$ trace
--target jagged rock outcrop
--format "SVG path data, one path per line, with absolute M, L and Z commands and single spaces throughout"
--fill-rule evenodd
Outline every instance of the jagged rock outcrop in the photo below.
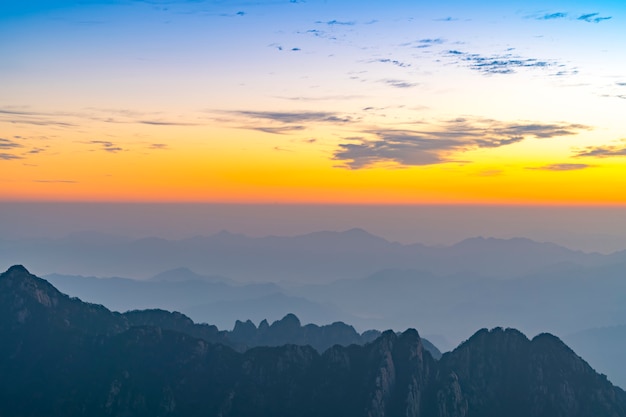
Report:
M 22 267 L 13 267 L 0 277 L 0 415 L 25 417 L 46 415 L 81 416 L 153 416 L 346 417 L 469 417 L 473 416 L 576 417 L 622 417 L 626 415 L 626 393 L 612 385 L 554 336 L 543 334 L 530 340 L 518 331 L 510 329 L 481 330 L 457 348 L 436 361 L 425 348 L 417 330 L 407 330 L 400 335 L 388 330 L 366 345 L 334 346 L 321 353 L 309 346 L 286 345 L 273 347 L 258 347 L 239 352 L 222 344 L 209 342 L 191 334 L 196 328 L 185 316 L 158 311 L 123 315 L 65 296 L 44 281 L 31 275 Z M 153 325 L 161 320 L 170 327 L 190 327 L 188 333 Z M 289 317 L 286 324 L 289 329 L 297 329 L 294 317 Z M 200 328 L 211 333 L 213 328 Z M 258 327 L 267 330 L 267 323 Z

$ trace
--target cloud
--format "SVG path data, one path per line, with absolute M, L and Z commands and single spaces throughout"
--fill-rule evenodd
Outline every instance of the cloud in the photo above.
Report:
M 93 144 L 100 145 L 101 150 L 112 153 L 116 153 L 120 151 L 123 151 L 123 148 L 117 146 L 111 142 L 107 141 L 95 140 L 88 143 Z
M 314 23 L 321 24 L 325 24 L 331 26 L 337 26 L 335 25 L 342 26 L 352 26 L 356 25 L 356 21 L 347 21 L 331 20 L 329 21 L 317 21 Z
M 18 124 L 27 124 L 41 126 L 75 127 L 76 125 L 56 119 L 62 117 L 67 117 L 67 114 L 52 114 L 4 109 L 0 109 L 0 115 L 6 122 Z
M 239 122 L 238 128 L 260 131 L 265 133 L 278 134 L 284 134 L 292 132 L 305 130 L 307 126 L 322 123 L 331 123 L 335 125 L 339 125 L 354 122 L 351 118 L 347 116 L 332 112 L 290 111 L 292 112 L 268 111 L 222 111 L 221 113 L 237 116 L 235 120 L 230 120 L 230 122 Z
M 40 183 L 60 183 L 73 184 L 78 183 L 78 181 L 72 180 L 33 180 L 33 182 Z
M 165 150 L 169 149 L 169 145 L 168 144 L 160 143 L 153 143 L 155 144 L 150 144 L 149 149 L 158 150 Z
M 538 20 L 552 20 L 565 18 L 569 15 L 568 14 L 564 12 L 554 12 L 556 13 L 545 14 L 535 18 Z
M 500 169 L 492 169 L 490 170 L 485 170 L 481 171 L 476 175 L 483 177 L 491 177 L 503 175 L 504 171 Z
M 6 161 L 11 160 L 24 159 L 20 156 L 19 156 L 7 153 L 1 152 L 0 153 L 0 160 L 4 160 Z
M 16 142 L 6 139 L 0 138 L 0 150 L 6 149 L 10 149 L 21 148 L 24 146 Z
M 278 134 L 284 134 L 296 131 L 304 130 L 306 128 L 301 125 L 292 125 L 288 126 L 277 127 L 257 126 L 246 126 L 245 128 L 247 129 L 260 131 L 265 133 Z
M 454 59 L 457 63 L 465 65 L 472 70 L 480 72 L 484 74 L 513 74 L 518 70 L 524 68 L 534 68 L 563 67 L 559 65 L 552 61 L 521 57 L 510 53 L 496 54 L 487 56 L 479 54 L 465 52 L 458 50 L 448 50 L 445 54 L 446 57 Z
M 404 89 L 405 88 L 411 88 L 417 86 L 418 84 L 400 80 L 394 79 L 386 79 L 380 81 L 382 82 L 393 87 L 398 88 Z
M 348 138 L 346 143 L 341 143 L 331 159 L 344 162 L 344 168 L 359 169 L 383 163 L 399 166 L 418 166 L 454 162 L 454 155 L 459 153 L 481 148 L 495 148 L 510 145 L 530 138 L 541 139 L 574 135 L 589 128 L 585 125 L 561 123 L 550 124 L 530 123 L 507 123 L 486 119 L 477 119 L 471 120 L 460 118 L 435 125 L 431 125 L 419 130 L 385 130 L 365 131 L 366 137 Z
M 444 154 L 449 151 L 459 148 L 460 144 L 456 140 L 444 139 L 435 139 L 408 131 L 389 131 L 376 132 L 377 140 L 358 139 L 358 143 L 344 143 L 339 145 L 339 149 L 334 154 L 333 159 L 344 162 L 346 167 L 357 169 L 369 167 L 382 162 L 391 163 L 402 166 L 415 166 L 436 164 L 446 162 Z
M 596 13 L 592 13 L 584 14 L 578 17 L 577 20 L 583 21 L 591 23 L 598 23 L 602 21 L 611 19 L 612 17 L 613 16 L 603 17 L 599 16 L 599 12 L 594 12 Z
M 421 39 L 417 41 L 417 48 L 427 48 L 431 47 L 435 45 L 440 45 L 445 43 L 446 42 L 444 39 L 440 38 L 424 38 L 426 39 Z
M 44 148 L 34 148 L 27 152 L 29 154 L 38 154 L 46 151 L 46 149 Z
M 264 119 L 287 124 L 297 123 L 312 122 L 346 123 L 351 122 L 350 118 L 344 116 L 340 116 L 336 113 L 330 112 L 309 112 L 305 111 L 297 112 L 283 112 L 261 111 L 234 111 L 229 113 L 256 119 Z
M 575 154 L 575 157 L 592 157 L 601 158 L 618 157 L 622 157 L 626 156 L 626 145 L 619 145 L 617 146 L 607 145 L 605 146 L 588 147 L 582 150 Z
M 369 62 L 385 63 L 389 63 L 399 67 L 403 67 L 403 68 L 412 66 L 411 65 L 411 64 L 396 60 L 388 59 L 377 59 Z
M 577 17 L 570 18 L 573 19 L 590 23 L 598 23 L 602 21 L 611 19 L 613 16 L 600 16 L 599 12 L 592 13 L 583 14 Z M 553 20 L 569 18 L 570 14 L 565 12 L 553 12 L 555 13 L 539 14 L 534 14 L 526 17 L 538 20 Z
M 148 125 L 165 126 L 197 126 L 197 124 L 181 122 L 162 121 L 148 120 L 137 120 L 135 121 L 130 122 L 132 123 L 136 123 Z
M 580 170 L 592 167 L 592 165 L 587 164 L 565 163 L 561 163 L 559 164 L 553 164 L 537 167 L 531 167 L 526 169 L 536 170 L 555 171 L 559 172 L 560 171 L 567 171 Z

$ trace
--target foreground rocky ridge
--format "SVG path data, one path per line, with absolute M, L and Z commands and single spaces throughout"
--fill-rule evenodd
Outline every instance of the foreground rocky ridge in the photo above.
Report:
M 214 340 L 205 340 L 214 333 L 212 326 L 190 327 L 188 332 L 164 329 L 156 319 L 151 325 L 139 325 L 133 318 L 67 297 L 45 281 L 31 275 L 23 267 L 15 266 L 0 276 L 0 394 L 0 416 L 81 415 L 106 416 L 410 416 L 457 417 L 481 416 L 570 417 L 617 417 L 626 415 L 626 394 L 596 373 L 556 337 L 545 334 L 529 340 L 519 332 L 509 329 L 482 330 L 437 362 L 426 350 L 416 330 L 409 330 L 399 335 L 389 330 L 367 345 L 334 346 L 321 353 L 309 346 L 288 345 L 273 347 L 259 347 L 239 352 Z

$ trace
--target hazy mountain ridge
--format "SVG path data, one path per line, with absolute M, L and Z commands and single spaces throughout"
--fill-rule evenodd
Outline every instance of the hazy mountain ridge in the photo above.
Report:
M 301 283 L 328 282 L 344 278 L 359 278 L 386 268 L 415 269 L 427 270 L 440 275 L 471 272 L 486 276 L 505 279 L 530 274 L 559 263 L 571 263 L 583 266 L 607 265 L 626 261 L 626 251 L 607 255 L 575 251 L 553 244 L 536 242 L 520 238 L 510 239 L 472 238 L 447 247 L 431 247 L 418 244 L 402 244 L 390 242 L 358 228 L 342 232 L 319 232 L 291 237 L 278 237 L 272 236 L 255 238 L 223 232 L 211 236 L 174 240 L 147 238 L 126 241 L 105 236 L 100 241 L 95 237 L 70 236 L 63 239 L 37 239 L 0 242 L 7 259 L 17 260 L 39 271 L 84 275 L 149 277 L 161 272 L 184 266 L 202 274 L 221 276 L 243 282 L 296 282 Z M 107 262 L 115 258 L 115 263 Z
M 64 292 L 90 302 L 101 304 L 112 310 L 123 311 L 138 309 L 161 309 L 181 311 L 199 322 L 210 322 L 223 329 L 232 327 L 233 323 L 237 320 L 250 318 L 258 322 L 264 319 L 278 320 L 291 311 L 308 322 L 350 321 L 351 316 L 328 303 L 320 303 L 295 295 L 288 295 L 282 287 L 272 283 L 259 283 L 245 284 L 230 282 L 215 282 L 202 279 L 190 280 L 176 279 L 172 276 L 173 270 L 164 273 L 171 278 L 164 280 L 138 280 L 126 278 L 102 278 L 51 274 L 44 277 Z M 189 278 L 188 272 L 182 275 Z
M 497 329 L 480 331 L 457 349 L 444 355 L 437 363 L 425 349 L 416 330 L 408 330 L 400 335 L 387 331 L 374 341 L 363 346 L 333 347 L 320 354 L 310 347 L 290 345 L 250 349 L 243 353 L 178 332 L 151 326 L 130 327 L 126 330 L 116 327 L 123 316 L 63 295 L 46 282 L 31 275 L 21 267 L 13 267 L 0 276 L 0 332 L 3 342 L 0 346 L 1 391 L 6 399 L 0 403 L 0 414 L 7 416 L 61 415 L 210 416 L 411 416 L 456 417 L 482 416 L 571 417 L 623 416 L 626 411 L 626 393 L 595 372 L 554 336 L 541 335 L 530 341 L 517 331 Z M 108 317 L 98 325 L 90 325 L 95 313 Z
M 161 309 L 132 310 L 121 313 L 111 311 L 99 304 L 83 303 L 80 299 L 70 297 L 60 292 L 46 280 L 30 275 L 26 269 L 21 266 L 13 266 L 4 274 L 30 277 L 21 281 L 21 290 L 26 291 L 45 306 L 55 308 L 57 318 L 71 327 L 78 320 L 81 324 L 85 319 L 94 323 L 90 331 L 94 334 L 105 334 L 118 333 L 139 326 L 150 326 L 180 332 L 213 343 L 220 343 L 239 351 L 243 351 L 258 346 L 278 346 L 286 344 L 309 345 L 321 353 L 336 344 L 344 345 L 369 343 L 381 334 L 378 330 L 370 330 L 360 334 L 353 327 L 342 322 L 319 326 L 314 324 L 301 325 L 297 316 L 290 314 L 270 324 L 264 319 L 257 328 L 249 319 L 245 322 L 237 320 L 232 331 L 220 330 L 213 324 L 195 323 L 192 319 L 177 311 L 172 312 Z M 424 339 L 425 344 L 434 357 L 439 358 L 442 353 L 431 343 Z M 17 313 L 18 317 L 29 317 L 28 309 Z M 75 313 L 82 305 L 86 306 L 85 312 L 78 315 Z M 12 286 L 12 281 L 8 280 L 6 284 Z M 106 324 L 105 328 L 100 323 Z
M 428 337 L 437 340 L 443 350 L 449 350 L 479 327 L 513 326 L 531 334 L 547 331 L 563 336 L 594 327 L 618 326 L 626 324 L 626 283 L 623 279 L 626 263 L 592 266 L 582 266 L 571 263 L 560 263 L 532 274 L 506 280 L 491 278 L 468 272 L 444 276 L 425 271 L 406 269 L 385 269 L 358 279 L 346 279 L 319 285 L 298 285 L 218 283 L 200 281 L 164 282 L 53 276 L 46 277 L 66 293 L 121 311 L 138 308 L 158 308 L 183 312 L 197 322 L 208 322 L 228 329 L 237 320 L 252 319 L 256 324 L 264 319 L 279 320 L 291 311 L 306 322 L 330 323 L 337 321 L 347 322 L 360 329 L 383 328 L 404 329 L 415 325 Z M 626 386 L 626 370 L 608 364 L 621 360 L 620 351 L 577 338 L 567 340 L 575 348 L 585 352 L 591 364 L 603 370 L 613 382 Z M 437 334 L 449 340 L 436 339 Z

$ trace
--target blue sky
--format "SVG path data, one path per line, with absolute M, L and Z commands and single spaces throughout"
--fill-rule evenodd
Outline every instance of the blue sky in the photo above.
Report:
M 5 93 L 0 98 L 0 160 L 13 174 L 0 176 L 2 191 L 8 199 L 139 200 L 255 202 L 522 203 L 626 203 L 614 190 L 624 185 L 623 158 L 626 152 L 623 116 L 626 104 L 625 4 L 613 1 L 589 2 L 445 2 L 267 1 L 71 1 L 11 2 L 1 13 L 0 37 L 11 41 L 0 43 L 0 75 Z M 163 174 L 163 165 L 175 168 L 176 176 Z

